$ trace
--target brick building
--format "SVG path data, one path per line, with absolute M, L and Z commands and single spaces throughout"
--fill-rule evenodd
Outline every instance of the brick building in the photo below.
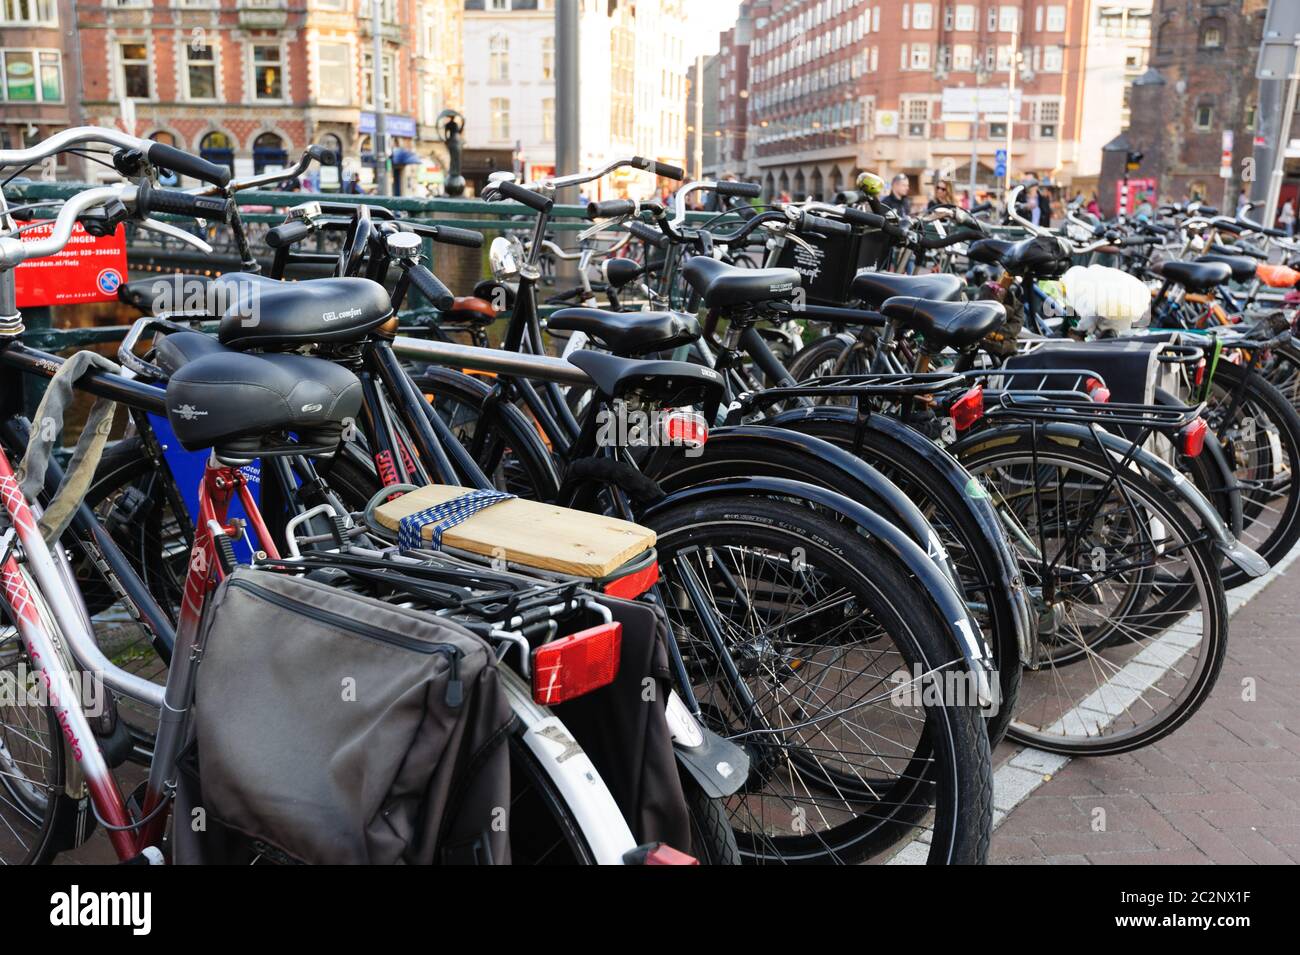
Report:
M 44 138 L 57 129 L 80 122 L 80 106 L 77 95 L 80 81 L 76 20 L 71 0 L 0 0 L 0 148 L 18 148 Z M 75 157 L 63 157 L 59 175 L 81 171 L 81 161 Z
M 916 191 L 928 192 L 936 172 L 964 187 L 974 173 L 979 189 L 1001 185 L 995 171 L 997 151 L 1010 146 L 1009 170 L 1015 178 L 1032 173 L 1061 183 L 1098 173 L 1098 159 L 1083 156 L 1085 78 L 1103 51 L 1096 42 L 1100 20 L 1114 8 L 1132 8 L 1134 35 L 1104 46 L 1135 49 L 1134 75 L 1147 44 L 1138 25 L 1151 0 L 1065 0 L 873 2 L 866 0 L 771 0 L 748 8 L 755 22 L 749 56 L 748 173 L 759 178 L 769 194 L 831 195 L 865 168 L 887 177 L 904 172 Z M 1119 132 L 1123 119 L 1112 98 L 1110 110 L 1089 120 L 1091 131 L 1110 129 L 1097 146 Z
M 318 0 L 293 4 L 280 0 L 189 0 L 164 6 L 133 0 L 79 4 L 76 9 L 83 68 L 82 99 L 87 121 L 107 125 L 120 121 L 122 99 L 134 101 L 136 134 L 170 141 L 245 175 L 293 161 L 313 141 L 333 147 L 344 157 L 344 176 L 359 171 L 373 144 L 373 27 L 369 3 L 352 0 Z M 434 140 L 436 111 L 459 104 L 459 50 L 448 50 L 442 19 L 451 15 L 459 38 L 459 3 L 384 0 L 380 27 L 383 43 L 380 71 L 391 157 L 407 171 L 398 174 L 408 190 L 414 186 L 415 171 L 442 148 Z M 323 186 L 330 187 L 339 175 L 326 172 Z
M 1128 129 L 1108 146 L 1099 197 L 1106 212 L 1112 213 L 1116 206 L 1117 182 L 1124 174 L 1124 154 L 1133 149 L 1145 153 L 1140 169 L 1131 176 L 1155 180 L 1156 199 L 1174 201 L 1195 195 L 1231 211 L 1241 187 L 1245 161 L 1252 156 L 1256 124 L 1258 85 L 1255 74 L 1268 0 L 1157 0 L 1155 10 L 1155 39 L 1151 52 L 1151 68 L 1136 82 L 1131 95 L 1131 121 Z M 1228 179 L 1221 176 L 1225 132 L 1232 133 L 1232 157 Z

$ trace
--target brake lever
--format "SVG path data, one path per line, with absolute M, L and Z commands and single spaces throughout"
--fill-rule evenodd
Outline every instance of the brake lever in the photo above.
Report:
M 142 228 L 149 229 L 178 239 L 207 254 L 211 254 L 215 251 L 212 246 L 204 240 L 184 230 L 160 221 L 146 218 L 141 220 L 137 220 L 137 225 Z

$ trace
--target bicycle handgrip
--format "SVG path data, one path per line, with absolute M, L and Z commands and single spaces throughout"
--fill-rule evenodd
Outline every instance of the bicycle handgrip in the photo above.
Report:
M 554 205 L 553 200 L 515 183 L 507 181 L 499 181 L 492 184 L 498 193 L 503 197 L 527 206 L 540 213 L 546 214 L 550 212 Z
M 849 235 L 853 234 L 853 228 L 849 223 L 804 213 L 799 224 L 801 232 L 816 232 L 827 236 L 840 235 Z
M 437 225 L 432 237 L 436 242 L 468 248 L 481 248 L 484 241 L 483 233 L 473 230 L 449 226 Z
M 224 188 L 231 180 L 231 169 L 226 166 L 218 165 L 164 143 L 154 142 L 148 149 L 148 156 L 151 163 L 181 174 L 190 176 Z
M 321 165 L 335 165 L 338 161 L 338 156 L 336 151 L 317 144 L 312 144 L 307 150 L 308 156 Z
M 882 228 L 886 220 L 881 216 L 862 210 L 850 207 L 845 207 L 842 213 L 845 220 L 851 224 L 864 226 L 877 229 Z
M 681 182 L 685 177 L 685 172 L 679 167 L 639 156 L 632 159 L 631 164 L 636 168 L 653 172 L 657 176 Z
M 719 195 L 749 198 L 758 198 L 761 194 L 761 184 L 752 182 L 730 181 L 719 181 L 716 187 L 716 191 Z
M 312 231 L 311 225 L 304 220 L 294 220 L 282 223 L 269 230 L 266 236 L 266 242 L 269 247 L 277 249 L 295 244 L 310 235 Z
M 603 218 L 612 218 L 634 214 L 638 208 L 635 200 L 623 199 L 612 199 L 614 200 L 594 201 L 588 203 L 586 217 L 592 220 Z
M 441 310 L 449 310 L 454 304 L 454 296 L 451 292 L 427 267 L 417 264 L 408 269 L 406 273 L 414 286 L 437 308 Z
M 147 182 L 140 186 L 137 196 L 137 210 L 144 219 L 155 213 L 168 214 L 212 221 L 226 222 L 230 220 L 234 201 L 222 196 L 198 196 L 178 191 L 152 188 Z
M 1158 241 L 1155 237 L 1149 236 L 1130 236 L 1122 238 L 1117 245 L 1122 247 L 1131 246 L 1137 246 L 1154 244 Z
M 658 230 L 644 223 L 633 221 L 624 224 L 628 231 L 635 237 L 659 248 L 667 248 L 669 244 L 669 238 Z

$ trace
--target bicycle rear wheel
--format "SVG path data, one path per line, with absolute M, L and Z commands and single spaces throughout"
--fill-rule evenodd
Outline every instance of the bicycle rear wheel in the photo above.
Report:
M 1227 638 L 1227 606 L 1215 555 L 1204 532 L 1179 508 L 1176 496 L 1133 471 L 1115 472 L 1114 462 L 1090 449 L 1013 429 L 996 429 L 971 439 L 959 452 L 962 463 L 984 481 L 1006 524 L 1037 610 L 1036 656 L 1024 676 L 1010 737 L 1053 752 L 1096 755 L 1118 753 L 1144 746 L 1173 732 L 1197 710 L 1212 688 L 1223 663 Z
M 930 862 L 977 863 L 986 856 L 991 820 L 991 775 L 987 737 L 978 707 L 962 697 L 960 681 L 927 681 L 928 675 L 964 672 L 924 592 L 898 568 L 890 554 L 848 529 L 789 502 L 748 497 L 679 504 L 646 520 L 656 533 L 667 608 L 707 725 L 749 749 L 752 770 L 745 788 L 726 802 L 742 857 L 753 863 L 855 863 L 886 850 L 919 826 L 931 832 Z M 923 682 L 932 692 L 914 697 L 909 691 Z

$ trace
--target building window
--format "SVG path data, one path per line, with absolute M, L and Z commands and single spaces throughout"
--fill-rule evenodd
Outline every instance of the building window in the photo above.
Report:
M 398 106 L 395 95 L 394 77 L 396 69 L 394 54 L 384 53 L 382 59 L 381 91 L 384 109 L 388 111 L 397 111 Z M 373 68 L 373 54 L 367 51 L 363 55 L 363 107 L 374 108 Z
M 134 99 L 147 99 L 151 98 L 150 85 L 150 71 L 148 57 L 148 48 L 146 43 L 133 41 L 119 43 L 120 80 L 119 87 L 121 96 Z
M 1013 59 L 1013 47 L 1010 45 L 999 45 L 996 50 L 996 70 L 1000 72 L 1008 72 L 1012 69 Z
M 952 50 L 952 69 L 955 71 L 971 71 L 973 68 L 973 47 L 969 44 L 955 44 Z
M 349 46 L 345 44 L 321 43 L 317 48 L 318 73 L 319 77 L 318 102 L 330 104 L 349 104 L 353 102 L 354 85 L 351 70 Z
M 917 70 L 929 70 L 931 59 L 931 49 L 930 44 L 926 43 L 918 44 L 913 43 L 911 47 L 910 68 Z
M 974 31 L 976 28 L 976 19 L 977 15 L 976 8 L 973 4 L 958 4 L 955 9 L 955 29 L 959 31 Z
M 0 24 L 8 25 L 12 24 L 53 26 L 57 24 L 57 0 L 0 0 Z
M 1209 18 L 1202 23 L 1199 34 L 1199 46 L 1203 49 L 1220 49 L 1224 44 L 1224 32 L 1225 22 L 1219 18 Z
M 1257 107 L 1253 102 L 1247 105 L 1244 115 L 1244 129 L 1251 130 L 1255 129 L 1257 114 Z
M 555 99 L 550 97 L 542 99 L 541 122 L 541 136 L 543 142 L 555 142 Z
M 928 99 L 912 99 L 904 101 L 903 108 L 905 133 L 910 138 L 926 138 L 928 134 L 930 105 Z
M 1062 47 L 1055 45 L 1043 47 L 1042 54 L 1042 71 L 1047 72 L 1055 73 L 1061 71 L 1063 67 L 1063 51 Z
M 1066 7 L 1062 5 L 1051 5 L 1046 8 L 1046 30 L 1052 32 L 1063 32 L 1066 27 Z
M 253 156 L 255 175 L 268 170 L 281 169 L 288 167 L 288 155 L 281 137 L 274 133 L 266 132 L 257 136 L 253 143 Z
M 923 29 L 926 30 L 931 29 L 933 25 L 933 17 L 931 3 L 917 3 L 913 5 L 912 16 L 912 27 L 919 30 Z
M 1003 5 L 999 9 L 998 29 L 1004 32 L 1015 32 L 1018 28 L 1020 11 L 1018 7 Z
M 997 140 L 1005 140 L 1007 136 L 1007 124 L 1004 122 L 995 122 L 989 123 L 988 130 L 988 135 L 990 139 Z
M 491 138 L 495 141 L 508 140 L 510 136 L 510 102 L 508 98 L 502 97 L 495 97 L 490 99 L 490 108 Z
M 226 134 L 219 131 L 213 131 L 206 134 L 201 140 L 199 146 L 200 157 L 215 164 L 227 166 L 233 170 L 235 142 Z
M 505 82 L 509 80 L 509 40 L 504 34 L 492 34 L 489 43 L 489 80 L 493 82 Z
M 1035 103 L 1035 131 L 1038 139 L 1057 139 L 1060 117 L 1060 102 L 1056 100 L 1048 100 Z
M 488 5 L 488 10 L 495 12 L 507 12 L 511 10 L 511 0 L 489 0 Z
M 187 45 L 186 50 L 186 88 L 187 98 L 191 100 L 212 100 L 217 99 L 216 66 L 213 48 L 209 45 Z
M 553 81 L 555 77 L 555 41 L 553 36 L 547 36 L 542 39 L 541 52 L 541 61 L 542 65 L 541 72 L 543 81 Z
M 1194 126 L 1199 131 L 1209 131 L 1213 125 L 1213 105 L 1203 104 L 1197 106 L 1195 113 Z
M 281 50 L 279 46 L 254 45 L 253 50 L 253 85 L 255 98 L 261 100 L 279 100 L 283 98 L 283 77 L 281 61 Z

